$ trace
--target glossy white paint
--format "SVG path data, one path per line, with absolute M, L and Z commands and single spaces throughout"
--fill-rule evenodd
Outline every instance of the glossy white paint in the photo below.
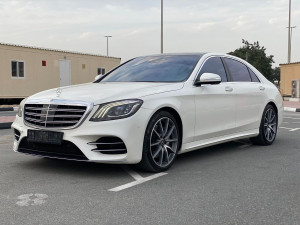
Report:
M 74 129 L 64 130 L 64 139 L 73 142 L 84 154 L 90 161 L 108 163 L 134 164 L 139 162 L 142 156 L 143 142 L 145 131 L 150 118 L 159 110 L 166 107 L 171 108 L 180 115 L 182 126 L 182 145 L 180 153 L 227 141 L 256 136 L 259 132 L 259 126 L 265 106 L 269 103 L 274 103 L 278 111 L 279 125 L 282 121 L 283 103 L 282 98 L 276 87 L 247 62 L 235 57 L 221 54 L 210 53 L 203 56 L 186 82 L 174 83 L 150 83 L 144 82 L 128 83 L 90 83 L 73 86 L 63 87 L 59 99 L 93 102 L 94 106 L 93 110 L 79 127 Z M 217 56 L 233 58 L 243 63 L 256 73 L 261 82 L 257 83 L 245 82 L 227 82 L 214 85 L 203 85 L 196 87 L 194 83 L 198 73 L 207 58 Z M 143 106 L 134 115 L 128 118 L 110 121 L 94 122 L 88 121 L 102 103 L 133 98 L 144 100 Z M 103 136 L 113 135 L 122 139 L 127 147 L 127 154 L 107 155 L 91 151 L 94 147 L 86 143 L 94 141 Z M 31 96 L 26 100 L 41 99 L 57 99 L 56 89 L 52 89 Z M 12 126 L 21 132 L 20 140 L 27 135 L 28 127 L 24 124 L 23 119 L 17 116 Z M 15 141 L 13 150 L 17 151 L 19 142 Z

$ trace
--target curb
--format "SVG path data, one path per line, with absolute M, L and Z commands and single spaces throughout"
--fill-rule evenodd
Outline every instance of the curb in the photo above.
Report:
M 300 108 L 284 107 L 284 111 L 293 112 L 300 112 Z
M 3 107 L 5 108 L 0 108 L 0 111 L 14 111 L 14 107 Z
M 17 111 L 18 109 L 18 107 L 2 107 L 4 108 L 0 107 L 0 112 L 13 111 Z
M 0 123 L 0 129 L 10 129 L 11 128 L 12 122 L 7 122 L 9 123 Z

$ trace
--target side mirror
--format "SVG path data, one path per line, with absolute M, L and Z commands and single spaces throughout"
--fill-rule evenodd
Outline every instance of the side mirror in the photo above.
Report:
M 198 79 L 195 81 L 195 85 L 197 86 L 201 86 L 203 84 L 210 84 L 212 85 L 221 83 L 221 77 L 219 75 L 212 73 L 203 73 L 200 77 L 200 79 Z
M 101 78 L 103 75 L 100 74 L 96 76 L 94 80 L 95 81 Z

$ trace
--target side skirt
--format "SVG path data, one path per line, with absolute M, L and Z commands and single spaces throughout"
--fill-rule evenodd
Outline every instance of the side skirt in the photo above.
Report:
M 207 139 L 202 140 L 188 143 L 182 145 L 182 149 L 177 153 L 180 154 L 198 149 L 210 146 L 227 142 L 231 141 L 236 140 L 253 137 L 257 136 L 259 134 L 259 130 L 257 129 L 253 129 L 255 130 L 252 130 L 236 133 L 219 137 Z

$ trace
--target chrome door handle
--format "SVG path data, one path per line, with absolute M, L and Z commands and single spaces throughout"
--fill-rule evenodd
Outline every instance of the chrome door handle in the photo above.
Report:
M 265 87 L 261 86 L 259 86 L 259 89 L 263 91 L 264 89 L 265 91 Z
M 232 92 L 233 90 L 233 88 L 229 86 L 226 86 L 225 89 L 226 92 Z

